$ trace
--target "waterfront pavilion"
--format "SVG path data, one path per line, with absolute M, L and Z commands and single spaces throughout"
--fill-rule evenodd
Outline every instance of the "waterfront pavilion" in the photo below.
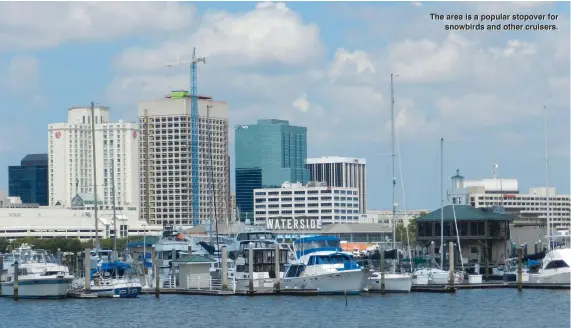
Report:
M 515 218 L 511 215 L 500 213 L 487 209 L 476 208 L 466 205 L 449 205 L 443 208 L 444 225 L 443 226 L 444 252 L 447 253 L 448 243 L 453 241 L 455 245 L 455 265 L 460 265 L 460 259 L 458 249 L 458 235 L 460 240 L 461 254 L 464 264 L 475 264 L 486 265 L 502 263 L 510 255 L 510 223 Z M 439 259 L 441 231 L 441 210 L 439 209 L 417 218 L 416 223 L 417 234 L 416 239 L 419 244 L 428 248 L 433 245 Z

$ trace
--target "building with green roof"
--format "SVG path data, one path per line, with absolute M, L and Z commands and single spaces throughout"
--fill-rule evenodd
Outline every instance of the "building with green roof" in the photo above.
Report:
M 449 242 L 455 242 L 455 262 L 459 264 L 460 260 L 458 249 L 458 235 L 460 240 L 461 252 L 464 264 L 470 263 L 489 264 L 502 262 L 510 255 L 510 222 L 514 221 L 514 216 L 490 209 L 475 208 L 468 205 L 448 205 L 443 208 L 443 231 L 445 251 Z M 416 218 L 416 241 L 427 247 L 434 246 L 437 253 L 440 248 L 441 224 L 441 208 Z

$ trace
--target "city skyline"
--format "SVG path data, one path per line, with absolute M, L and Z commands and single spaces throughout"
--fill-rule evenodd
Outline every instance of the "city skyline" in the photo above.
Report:
M 569 70 L 569 3 L 520 4 L 516 3 L 464 4 L 354 3 L 350 12 L 343 4 L 309 3 L 273 4 L 231 3 L 163 3 L 119 4 L 111 18 L 101 10 L 106 4 L 62 3 L 57 14 L 44 16 L 45 21 L 73 21 L 72 11 L 85 8 L 93 21 L 110 29 L 96 29 L 86 26 L 70 34 L 49 30 L 36 32 L 50 37 L 28 37 L 12 32 L 0 52 L 1 107 L 9 119 L 0 124 L 0 164 L 5 173 L 0 175 L 0 189 L 8 190 L 7 166 L 17 164 L 25 154 L 47 152 L 47 124 L 64 121 L 65 109 L 74 106 L 87 106 L 91 100 L 111 108 L 111 121 L 137 122 L 137 102 L 159 98 L 173 89 L 188 89 L 189 80 L 187 68 L 162 68 L 167 63 L 190 54 L 193 46 L 208 62 L 199 69 L 198 93 L 229 101 L 229 127 L 276 117 L 308 128 L 308 157 L 337 156 L 365 158 L 368 166 L 367 195 L 368 208 L 391 208 L 390 146 L 389 115 L 389 74 L 394 71 L 397 121 L 407 208 L 437 208 L 440 204 L 439 139 L 445 137 L 444 185 L 449 190 L 451 177 L 458 168 L 469 179 L 492 177 L 492 163 L 499 163 L 498 177 L 518 178 L 522 190 L 545 185 L 545 166 L 543 138 L 543 105 L 547 105 L 550 185 L 563 194 L 569 194 Z M 443 31 L 442 22 L 428 21 L 429 12 L 503 11 L 526 12 L 549 11 L 560 15 L 558 32 L 514 33 L 451 33 Z M 41 11 L 44 4 L 4 3 L 0 7 L 22 8 L 21 12 Z M 256 39 L 250 27 L 268 19 L 276 23 Z M 135 10 L 136 14 L 121 27 L 110 24 L 121 12 Z M 214 17 L 222 17 L 245 28 L 237 35 Z M 288 27 L 290 42 L 272 43 L 280 29 Z M 234 160 L 234 137 L 230 128 L 230 157 Z M 339 22 L 335 25 L 325 19 L 323 13 Z M 152 21 L 152 36 L 144 23 Z M 147 15 L 163 11 L 159 19 Z M 32 23 L 22 18 L 22 26 Z M 359 20 L 362 24 L 347 28 Z

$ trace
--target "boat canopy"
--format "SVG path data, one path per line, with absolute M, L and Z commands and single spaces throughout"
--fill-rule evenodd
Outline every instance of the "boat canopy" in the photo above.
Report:
M 342 248 L 340 246 L 340 240 L 335 236 L 313 236 L 309 237 L 303 237 L 298 239 L 293 242 L 294 250 L 297 258 L 311 253 L 323 251 L 327 251 L 342 252 Z

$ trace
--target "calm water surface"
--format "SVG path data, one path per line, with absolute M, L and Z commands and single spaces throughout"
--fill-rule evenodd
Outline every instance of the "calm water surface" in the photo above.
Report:
M 164 295 L 158 300 L 145 294 L 138 299 L 73 299 L 54 301 L 0 299 L 0 328 L 58 328 L 73 327 L 90 328 L 197 327 L 248 327 L 252 328 L 283 327 L 361 327 L 484 328 L 500 327 L 535 328 L 570 328 L 570 291 L 524 290 L 521 294 L 512 289 L 486 290 L 462 290 L 455 294 L 441 294 L 417 293 L 383 296 L 376 294 L 347 297 L 347 306 L 343 296 L 319 297 L 297 297 L 293 296 L 225 297 Z

